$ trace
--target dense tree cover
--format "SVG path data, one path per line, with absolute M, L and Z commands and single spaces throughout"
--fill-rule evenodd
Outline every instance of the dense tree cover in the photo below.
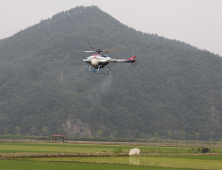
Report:
M 65 133 L 69 136 L 87 136 L 110 137 L 144 138 L 153 136 L 158 138 L 216 140 L 222 138 L 222 86 L 222 58 L 205 50 L 200 50 L 188 44 L 174 40 L 170 40 L 153 34 L 148 34 L 137 31 L 124 25 L 96 7 L 79 7 L 57 14 L 50 19 L 44 20 L 37 24 L 19 32 L 11 37 L 0 40 L 0 134 L 48 135 L 55 133 Z M 77 51 L 80 50 L 87 50 L 92 46 L 96 48 L 106 49 L 123 47 L 129 50 L 114 52 L 108 55 L 114 58 L 130 58 L 135 48 L 138 62 L 135 69 L 130 66 L 123 68 L 121 64 L 110 64 L 113 73 L 109 75 L 98 75 L 84 71 L 85 65 L 81 59 L 88 55 Z M 78 121 L 79 126 L 70 123 L 73 119 Z M 67 132 L 65 128 L 72 132 Z

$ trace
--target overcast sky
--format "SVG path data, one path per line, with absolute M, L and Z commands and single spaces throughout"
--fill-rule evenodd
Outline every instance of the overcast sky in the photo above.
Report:
M 0 0 L 0 39 L 1 39 L 11 36 L 21 30 L 38 23 L 43 19 L 51 18 L 56 13 L 74 8 L 81 5 L 86 6 L 95 5 L 105 12 L 106 12 L 124 24 L 146 33 L 155 33 L 166 38 L 180 40 L 199 48 L 200 49 L 205 49 L 221 56 L 222 56 L 222 0 L 113 0 L 109 1 L 103 0 Z

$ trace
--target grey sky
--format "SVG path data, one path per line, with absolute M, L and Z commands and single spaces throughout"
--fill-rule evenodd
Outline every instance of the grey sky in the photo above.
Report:
M 68 10 L 77 6 L 85 5 L 83 6 L 95 5 L 105 12 L 106 12 L 124 24 L 146 33 L 155 33 L 161 36 L 171 39 L 176 39 L 190 44 L 201 49 L 205 49 L 222 56 L 222 47 L 221 43 L 222 37 L 222 0 L 114 0 L 110 1 L 100 0 L 0 0 L 0 19 L 1 23 L 0 32 L 0 39 L 8 37 L 23 29 L 40 22 L 40 20 L 50 18 L 55 14 L 62 11 Z

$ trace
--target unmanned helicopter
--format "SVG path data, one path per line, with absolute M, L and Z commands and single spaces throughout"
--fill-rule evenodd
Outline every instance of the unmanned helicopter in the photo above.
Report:
M 111 68 L 109 67 L 107 67 L 109 63 L 132 63 L 133 67 L 134 67 L 133 63 L 137 61 L 135 59 L 136 55 L 134 53 L 131 58 L 127 59 L 113 59 L 110 57 L 106 55 L 100 53 L 103 52 L 108 53 L 112 51 L 117 51 L 121 49 L 102 50 L 100 49 L 95 49 L 92 47 L 89 48 L 93 49 L 95 50 L 89 51 L 81 51 L 83 52 L 92 53 L 90 52 L 95 52 L 98 54 L 94 54 L 90 56 L 82 58 L 84 59 L 82 60 L 88 64 L 88 67 L 84 70 L 89 71 L 90 71 L 97 74 L 109 74 L 111 72 Z M 102 70 L 103 67 L 106 70 Z

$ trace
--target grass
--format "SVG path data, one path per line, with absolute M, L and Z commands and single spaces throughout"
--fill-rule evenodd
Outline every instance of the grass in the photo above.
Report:
M 207 146 L 211 149 L 210 151 L 215 155 L 203 154 L 199 153 L 200 149 L 198 147 L 189 145 L 181 147 L 175 146 L 135 146 L 127 145 L 81 144 L 47 143 L 0 143 L 0 170 L 26 170 L 30 169 L 34 170 L 43 169 L 51 170 L 64 169 L 94 169 L 117 169 L 115 170 L 124 169 L 152 169 L 157 170 L 164 169 L 162 170 L 175 169 L 185 169 L 189 168 L 194 169 L 211 169 L 220 170 L 222 166 L 222 156 L 215 154 L 221 153 L 221 146 Z M 126 156 L 131 148 L 139 148 L 144 155 L 145 156 Z
M 180 170 L 178 169 L 170 168 L 152 167 L 138 166 L 122 165 L 102 164 L 98 164 L 80 163 L 72 162 L 67 163 L 63 162 L 45 162 L 29 161 L 25 161 L 5 160 L 0 160 L 0 169 L 3 170 L 62 170 L 68 170 L 72 169 L 79 170 L 100 170 L 104 169 L 109 170 Z
M 87 152 L 101 152 L 105 151 L 108 152 L 112 152 L 114 147 L 110 146 L 102 145 L 98 145 L 80 144 L 56 144 L 52 143 L 42 144 L 35 143 L 31 144 L 23 143 L 9 143 L 11 144 L 5 143 L 1 143 L 0 146 L 0 152 L 3 153 L 9 153 L 14 152 L 12 153 L 21 152 L 42 152 L 46 153 L 57 152 L 68 153 Z
M 170 168 L 168 167 L 175 168 L 181 168 L 202 169 L 210 169 L 221 170 L 222 164 L 222 160 L 221 156 L 215 156 L 218 158 L 214 160 L 213 156 L 209 157 L 209 155 L 202 155 L 200 156 L 180 156 L 175 157 L 173 156 L 142 156 L 112 157 L 76 157 L 54 158 L 32 158 L 28 160 L 43 162 L 41 161 L 50 162 L 75 162 L 99 164 L 105 164 L 134 165 L 148 167 L 155 167 Z
M 0 153 L 9 153 L 28 152 L 49 153 L 55 153 L 59 152 L 66 153 L 82 153 L 89 152 L 94 153 L 98 152 L 119 153 L 123 153 L 127 154 L 128 153 L 130 149 L 137 147 L 137 148 L 141 149 L 141 153 L 146 154 L 184 154 L 195 153 L 199 153 L 199 149 L 197 148 L 179 147 L 174 147 L 152 146 L 143 146 L 115 145 L 105 145 L 85 144 L 81 144 L 49 143 L 0 143 Z M 220 148 L 214 148 L 210 150 L 210 151 L 214 153 L 222 153 L 222 149 Z

